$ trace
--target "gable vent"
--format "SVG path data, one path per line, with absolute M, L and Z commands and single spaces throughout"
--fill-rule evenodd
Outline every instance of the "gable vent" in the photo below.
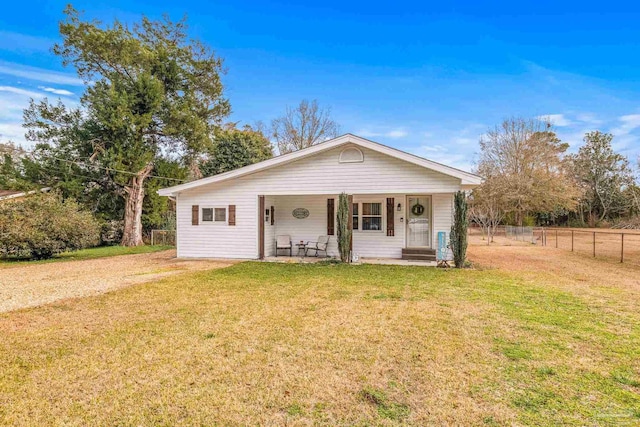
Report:
M 364 161 L 364 156 L 361 150 L 355 147 L 348 147 L 343 150 L 340 154 L 339 161 L 341 163 L 356 163 Z

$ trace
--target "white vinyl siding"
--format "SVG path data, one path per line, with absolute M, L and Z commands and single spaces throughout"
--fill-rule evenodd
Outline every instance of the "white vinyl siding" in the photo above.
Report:
M 327 198 L 334 197 L 337 212 L 339 194 L 343 192 L 354 195 L 354 203 L 375 199 L 382 204 L 382 230 L 386 228 L 386 197 L 394 197 L 396 205 L 402 202 L 402 212 L 394 211 L 395 236 L 386 236 L 386 233 L 366 232 L 354 233 L 354 251 L 364 257 L 400 257 L 405 243 L 405 223 L 399 221 L 405 214 L 406 194 L 429 194 L 433 196 L 433 242 L 438 231 L 449 231 L 451 220 L 451 207 L 452 193 L 460 189 L 460 180 L 371 150 L 363 149 L 364 161 L 359 163 L 339 163 L 339 156 L 345 145 L 290 163 L 228 181 L 206 185 L 181 192 L 177 197 L 178 257 L 234 258 L 254 259 L 258 257 L 258 220 L 265 221 L 265 212 L 258 213 L 258 195 L 265 195 L 265 210 L 275 206 L 275 225 L 265 222 L 265 255 L 272 255 L 276 234 L 290 234 L 295 244 L 299 240 L 314 240 L 327 233 Z M 191 224 L 191 210 L 193 205 L 204 207 L 236 206 L 236 226 L 222 223 L 215 227 Z M 310 212 L 309 218 L 300 221 L 290 214 L 297 207 L 307 208 Z M 330 254 L 337 254 L 336 236 L 330 236 Z
M 440 231 L 444 231 L 449 235 L 451 229 L 453 212 L 453 193 L 448 194 L 436 194 L 432 195 L 433 211 L 433 230 L 432 245 L 435 249 L 437 246 L 437 233 Z
M 312 196 L 273 196 L 276 208 L 275 221 L 275 235 L 289 235 L 293 244 L 293 253 L 296 255 L 298 248 L 296 244 L 309 241 L 317 241 L 319 236 L 327 235 L 327 199 L 334 198 L 335 204 L 334 215 L 337 211 L 338 195 L 316 195 Z M 336 235 L 331 235 L 329 238 L 328 253 L 331 255 L 338 255 Z M 309 216 L 303 219 L 299 219 L 293 216 L 292 211 L 297 208 L 304 208 L 309 210 Z M 274 251 L 267 252 L 265 243 L 265 251 L 266 255 L 275 255 Z
M 275 210 L 275 217 L 278 213 L 278 207 L 275 206 L 275 198 L 272 196 L 265 196 L 265 212 L 261 212 L 261 218 L 260 220 L 264 221 L 265 239 L 264 237 L 265 247 L 265 256 L 272 256 L 275 252 L 275 248 L 276 224 L 274 219 L 274 225 L 271 225 L 271 219 L 269 216 L 269 222 L 265 221 L 266 219 L 266 210 L 270 211 L 271 206 L 274 206 Z
M 400 258 L 402 249 L 405 245 L 404 234 L 404 214 L 405 194 L 378 194 L 374 195 L 354 195 L 353 202 L 359 204 L 359 212 L 362 214 L 362 203 L 381 203 L 381 231 L 362 231 L 362 216 L 361 214 L 359 219 L 360 223 L 360 230 L 353 230 L 353 252 L 361 257 L 374 258 Z M 394 236 L 387 236 L 386 229 L 386 200 L 389 196 L 394 198 L 394 205 L 401 203 L 403 210 L 399 212 L 394 210 Z

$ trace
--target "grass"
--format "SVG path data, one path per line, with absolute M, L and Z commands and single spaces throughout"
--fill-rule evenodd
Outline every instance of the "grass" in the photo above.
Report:
M 62 253 L 50 259 L 44 260 L 6 259 L 0 258 L 0 267 L 14 265 L 18 263 L 27 263 L 32 264 L 65 261 L 71 261 L 84 260 L 124 255 L 140 254 L 149 253 L 172 249 L 174 248 L 173 246 L 149 245 L 132 247 L 116 246 L 104 246 Z
M 533 278 L 514 272 L 472 270 L 452 271 L 415 267 L 245 263 L 219 270 L 180 275 L 98 296 L 0 315 L 0 424 L 33 425 L 383 425 L 637 425 L 640 421 L 640 319 L 637 293 L 596 288 L 587 296 L 559 286 L 552 276 L 541 273 Z

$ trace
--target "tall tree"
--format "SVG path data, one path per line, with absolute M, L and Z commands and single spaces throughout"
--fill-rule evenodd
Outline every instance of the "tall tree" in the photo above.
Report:
M 597 131 L 586 133 L 584 140 L 584 144 L 572 158 L 574 176 L 583 193 L 580 202 L 579 209 L 583 219 L 586 213 L 588 223 L 593 227 L 598 222 L 606 219 L 610 219 L 623 213 L 632 206 L 633 199 L 625 196 L 625 191 L 634 185 L 633 172 L 626 157 L 613 151 L 612 145 L 613 135 Z
M 306 148 L 329 139 L 336 137 L 339 133 L 339 126 L 330 116 L 331 111 L 330 108 L 320 108 L 316 99 L 310 102 L 307 100 L 302 100 L 298 106 L 294 108 L 287 107 L 285 115 L 272 121 L 272 135 L 276 142 L 280 154 L 284 154 Z
M 529 120 L 521 118 L 510 118 L 489 131 L 480 140 L 480 156 L 478 164 L 478 171 L 485 179 L 483 186 L 493 185 L 500 189 L 504 194 L 505 211 L 514 213 L 518 224 L 521 225 L 526 213 L 551 211 L 561 208 L 571 208 L 575 206 L 578 191 L 566 170 L 564 155 L 569 145 L 561 142 L 553 130 L 550 123 L 538 120 Z M 485 192 L 491 194 L 493 190 Z
M 268 159 L 273 156 L 273 148 L 270 142 L 263 133 L 247 125 L 242 129 L 237 129 L 233 123 L 214 131 L 214 137 L 212 147 L 207 151 L 205 160 L 200 165 L 200 170 L 204 176 L 209 176 L 229 171 Z
M 480 226 L 484 235 L 486 235 L 488 246 L 492 241 L 498 226 L 505 217 L 505 190 L 501 188 L 502 178 L 496 182 L 492 182 L 485 180 L 482 185 L 474 189 L 469 197 L 469 215 L 470 219 Z
M 5 143 L 0 143 L 0 189 L 21 190 L 29 189 L 33 186 L 24 175 L 24 160 L 26 156 L 26 151 L 10 142 Z
M 42 149 L 65 147 L 68 158 L 89 161 L 106 172 L 106 179 L 115 185 L 124 200 L 124 230 L 122 244 L 129 246 L 142 244 L 142 215 L 146 181 L 153 173 L 156 163 L 163 158 L 183 158 L 187 164 L 208 146 L 214 129 L 230 111 L 229 103 L 223 96 L 223 87 L 220 79 L 222 60 L 203 44 L 188 38 L 186 21 L 172 22 L 166 17 L 160 21 L 152 21 L 145 17 L 131 27 L 116 20 L 112 25 L 104 25 L 98 21 L 87 21 L 70 5 L 65 11 L 66 19 L 59 24 L 63 42 L 54 46 L 54 53 L 62 57 L 64 65 L 72 65 L 87 84 L 78 109 L 69 109 L 61 105 L 52 105 L 45 101 L 32 104 L 25 114 L 30 139 L 47 143 Z

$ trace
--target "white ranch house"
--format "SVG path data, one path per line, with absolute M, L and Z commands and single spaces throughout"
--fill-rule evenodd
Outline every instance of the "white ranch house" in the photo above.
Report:
M 293 255 L 297 254 L 297 242 L 317 241 L 320 236 L 329 236 L 328 256 L 337 256 L 336 221 L 339 194 L 344 192 L 350 196 L 353 226 L 352 253 L 364 258 L 431 259 L 437 246 L 437 232 L 450 232 L 453 209 L 453 194 L 459 190 L 468 190 L 481 183 L 479 176 L 367 140 L 350 133 L 314 146 L 232 171 L 176 186 L 159 190 L 160 195 L 175 198 L 177 217 L 177 257 L 255 259 L 276 256 L 276 236 L 289 236 L 293 244 Z M 279 255 L 290 255 L 286 249 Z

